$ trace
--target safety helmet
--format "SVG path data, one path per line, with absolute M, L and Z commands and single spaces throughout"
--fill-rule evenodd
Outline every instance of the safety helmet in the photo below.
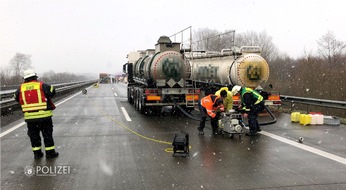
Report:
M 232 89 L 232 91 L 233 95 L 237 94 L 241 89 L 241 86 L 237 85 L 235 85 Z
M 34 76 L 38 76 L 37 75 L 32 69 L 28 69 L 24 71 L 23 78 L 26 79 Z

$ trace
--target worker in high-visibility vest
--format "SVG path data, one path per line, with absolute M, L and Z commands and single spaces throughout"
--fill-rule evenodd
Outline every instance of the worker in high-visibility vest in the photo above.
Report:
M 34 154 L 34 158 L 37 159 L 43 157 L 43 153 L 41 150 L 41 142 L 40 131 L 42 134 L 44 141 L 46 156 L 46 158 L 53 158 L 58 157 L 59 153 L 55 151 L 54 141 L 52 136 L 53 132 L 52 112 L 55 108 L 51 98 L 56 94 L 54 87 L 42 82 L 37 81 L 37 74 L 33 70 L 29 69 L 24 71 L 23 77 L 24 81 L 17 90 L 14 95 L 16 101 L 20 103 L 24 116 L 25 122 L 27 123 L 28 133 L 31 143 Z
M 206 118 L 208 115 L 211 119 L 211 125 L 213 133 L 214 134 L 218 134 L 218 118 L 219 120 L 218 113 L 220 111 L 224 111 L 223 101 L 223 97 L 227 95 L 226 91 L 222 91 L 220 96 L 218 96 L 211 94 L 199 100 L 198 105 L 200 111 L 201 117 L 200 124 L 198 128 L 199 132 L 200 135 L 204 135 L 204 131 Z
M 221 96 L 221 92 L 224 91 L 226 91 L 224 92 L 223 93 L 227 92 L 226 93 L 226 94 L 223 98 L 224 108 L 225 106 L 225 112 L 227 112 L 233 108 L 233 93 L 227 89 L 229 88 L 227 87 L 224 87 L 220 88 L 216 93 L 215 91 L 215 95 L 220 96 Z
M 245 112 L 243 117 L 248 117 L 249 128 L 249 132 L 245 134 L 248 136 L 253 136 L 257 134 L 257 132 L 260 132 L 261 130 L 257 119 L 260 112 L 264 110 L 265 107 L 264 104 L 263 96 L 259 95 L 261 94 L 255 90 L 252 89 L 247 87 L 242 87 L 237 85 L 232 88 L 232 92 L 234 96 L 238 93 L 240 93 L 241 100 L 241 104 L 240 108 L 242 112 Z

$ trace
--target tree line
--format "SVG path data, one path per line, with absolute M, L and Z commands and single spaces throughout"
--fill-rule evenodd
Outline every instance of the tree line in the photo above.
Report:
M 1 67 L 0 75 L 1 85 L 2 86 L 20 85 L 23 81 L 23 74 L 24 70 L 31 68 L 32 68 L 31 55 L 29 55 L 21 53 L 16 53 L 12 59 L 10 61 L 8 66 L 5 66 Z M 91 78 L 89 77 L 66 72 L 60 72 L 48 71 L 38 75 L 39 79 L 48 83 L 61 83 L 79 81 L 88 80 Z
M 297 58 L 293 58 L 286 53 L 280 51 L 273 42 L 271 37 L 265 32 L 258 33 L 253 31 L 242 33 L 235 35 L 235 32 L 230 31 L 222 32 L 205 28 L 194 31 L 193 39 L 196 39 L 193 45 L 194 50 L 220 51 L 226 48 L 231 48 L 245 46 L 258 46 L 262 49 L 261 54 L 268 62 L 270 69 L 270 75 L 267 84 L 272 84 L 275 90 L 285 95 L 342 101 L 346 101 L 346 79 L 345 75 L 346 69 L 346 42 L 337 39 L 333 32 L 329 31 L 316 41 L 317 52 L 302 52 L 303 56 Z
M 261 48 L 261 54 L 268 62 L 270 69 L 270 76 L 267 84 L 273 84 L 274 90 L 286 95 L 345 101 L 346 101 L 346 95 L 345 91 L 346 85 L 346 79 L 345 75 L 346 67 L 346 54 L 345 50 L 346 46 L 345 42 L 337 39 L 333 32 L 328 32 L 316 41 L 317 52 L 303 52 L 303 56 L 296 58 L 291 58 L 288 53 L 281 52 L 273 42 L 271 37 L 265 32 L 255 32 L 251 31 L 235 35 L 235 32 L 230 30 L 223 33 L 217 30 L 213 30 L 206 28 L 194 31 L 193 37 L 194 41 L 193 50 L 221 51 L 222 49 L 246 46 L 251 46 L 255 45 Z M 1 67 L 0 77 L 1 81 L 1 85 L 18 85 L 23 81 L 22 74 L 24 70 L 31 67 L 31 55 L 20 53 L 16 53 L 9 63 L 9 66 Z M 56 73 L 53 71 L 48 71 L 39 76 L 40 79 L 50 83 L 65 82 L 69 82 L 88 79 L 88 77 L 65 72 L 63 73 Z

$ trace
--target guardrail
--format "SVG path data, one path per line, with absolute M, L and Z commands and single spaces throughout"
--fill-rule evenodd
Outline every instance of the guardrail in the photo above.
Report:
M 89 81 L 80 81 L 68 83 L 53 84 L 52 86 L 54 86 L 56 90 L 57 93 L 62 91 L 77 87 L 81 85 L 89 84 L 97 82 L 97 80 L 93 80 Z M 5 99 L 9 99 L 13 97 L 13 93 L 16 91 L 19 86 L 19 85 L 16 86 L 14 85 L 15 88 L 14 89 L 4 90 L 0 91 L 1 101 Z
M 51 85 L 55 87 L 57 95 L 58 94 L 62 94 L 71 90 L 75 89 L 89 85 L 91 85 L 99 81 L 97 80 L 91 80 L 89 81 L 82 81 L 67 83 L 65 83 Z M 2 110 L 8 108 L 6 109 L 12 110 L 12 106 L 18 105 L 13 96 L 13 95 L 16 90 L 17 89 L 14 89 L 10 90 L 0 91 L 1 99 L 0 103 L 1 109 L 1 113 L 4 111 Z
M 280 95 L 281 101 L 286 102 L 303 104 L 310 105 L 325 107 L 329 108 L 346 109 L 346 101 L 340 101 L 321 99 L 316 99 L 312 98 L 300 97 L 292 96 Z

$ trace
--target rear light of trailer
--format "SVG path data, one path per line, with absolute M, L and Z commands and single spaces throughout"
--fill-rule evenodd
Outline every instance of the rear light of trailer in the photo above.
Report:
M 160 101 L 161 99 L 161 97 L 160 96 L 152 95 L 147 95 L 146 98 L 147 101 Z
M 161 96 L 158 96 L 158 90 L 156 89 L 145 89 L 146 100 L 149 101 L 159 101 L 161 100 Z
M 275 100 L 273 101 L 277 100 L 280 100 L 280 95 L 269 95 L 268 98 L 268 100 Z
M 196 94 L 186 94 L 185 99 L 188 101 L 192 101 L 193 100 L 198 101 L 199 100 L 199 96 Z
M 188 93 L 191 94 L 200 94 L 200 89 L 188 89 Z
M 145 92 L 146 95 L 157 95 L 158 91 L 157 89 L 146 89 Z
M 233 101 L 239 101 L 240 100 L 240 96 L 238 95 L 233 95 Z
M 277 101 L 273 101 L 273 104 L 277 105 L 281 105 L 281 100 Z
M 233 98 L 233 107 L 237 107 L 240 105 L 241 99 L 240 101 L 240 96 L 239 95 L 235 95 L 231 98 Z
M 281 105 L 281 103 L 280 94 L 277 92 L 272 92 L 268 97 L 268 101 L 272 101 L 272 104 L 275 105 Z

